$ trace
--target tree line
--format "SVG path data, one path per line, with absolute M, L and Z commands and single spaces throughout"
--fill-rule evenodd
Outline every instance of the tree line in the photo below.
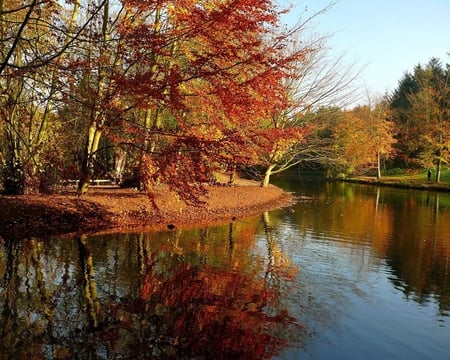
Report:
M 450 143 L 450 63 L 443 65 L 442 61 L 432 57 L 426 65 L 418 64 L 412 71 L 404 74 L 390 99 L 390 105 L 397 131 L 396 137 L 397 141 L 394 164 L 400 167 L 423 167 L 436 169 L 436 182 L 440 182 L 440 174 L 442 167 L 448 163 L 450 159 L 449 147 Z
M 450 123 L 449 119 L 450 87 L 450 65 L 432 57 L 427 64 L 419 64 L 411 71 L 406 71 L 399 81 L 396 89 L 375 99 L 368 98 L 365 105 L 357 105 L 350 109 L 329 104 L 311 108 L 306 108 L 285 121 L 289 124 L 295 124 L 305 129 L 304 138 L 291 146 L 283 153 L 272 152 L 265 157 L 266 163 L 259 169 L 264 175 L 264 182 L 268 183 L 271 174 L 275 174 L 293 167 L 304 169 L 314 169 L 322 171 L 332 178 L 367 174 L 380 178 L 386 173 L 427 168 L 436 170 L 434 181 L 439 182 L 442 167 L 450 162 Z
M 91 179 L 107 177 L 119 182 L 130 178 L 151 195 L 154 188 L 164 183 L 184 200 L 194 201 L 218 171 L 232 173 L 241 168 L 257 170 L 264 185 L 269 183 L 270 175 L 300 165 L 318 166 L 334 173 L 356 172 L 390 158 L 392 163 L 444 164 L 447 149 L 445 145 L 446 105 L 442 93 L 448 70 L 436 65 L 440 77 L 428 66 L 419 69 L 402 81 L 393 96 L 349 111 L 342 107 L 355 94 L 352 84 L 359 71 L 351 66 L 342 66 L 340 59 L 327 56 L 322 38 L 309 39 L 306 32 L 308 21 L 320 12 L 288 28 L 281 23 L 281 15 L 286 11 L 268 0 L 192 0 L 143 2 L 131 0 L 14 1 L 0 1 L 0 159 L 2 188 L 5 193 L 16 194 L 51 191 L 55 185 L 70 179 L 77 179 L 79 195 L 87 191 Z M 409 134 L 417 134 L 423 115 L 428 125 L 414 147 Z

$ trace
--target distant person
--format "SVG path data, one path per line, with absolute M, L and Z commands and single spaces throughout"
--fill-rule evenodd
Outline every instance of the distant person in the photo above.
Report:
M 428 175 L 427 173 L 428 178 L 428 182 L 431 182 L 432 173 L 431 169 L 428 169 Z

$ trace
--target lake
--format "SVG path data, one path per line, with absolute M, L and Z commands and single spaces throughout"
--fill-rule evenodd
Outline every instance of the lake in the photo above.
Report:
M 293 178 L 279 178 L 276 183 L 297 196 L 295 205 L 211 228 L 142 233 L 79 236 L 74 238 L 25 239 L 21 241 L 3 240 L 0 245 L 0 358 L 21 359 L 389 359 L 448 359 L 450 349 L 450 194 L 333 182 L 303 181 Z

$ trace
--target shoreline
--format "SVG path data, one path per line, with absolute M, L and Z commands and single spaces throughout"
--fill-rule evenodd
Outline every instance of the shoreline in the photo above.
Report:
M 75 236 L 84 234 L 159 231 L 173 229 L 181 229 L 216 225 L 258 215 L 266 211 L 287 206 L 293 202 L 293 197 L 281 189 L 272 185 L 266 188 L 260 187 L 257 182 L 246 180 L 231 186 L 206 186 L 207 194 L 202 199 L 205 205 L 188 205 L 181 201 L 173 194 L 163 189 L 157 189 L 155 199 L 158 209 L 152 206 L 147 194 L 133 189 L 120 189 L 116 187 L 91 187 L 88 193 L 79 198 L 74 189 L 63 189 L 59 194 L 45 195 L 24 195 L 16 196 L 0 195 L 0 235 L 0 239 L 47 238 L 58 236 Z
M 425 182 L 421 180 L 417 180 L 407 179 L 405 180 L 388 177 L 378 179 L 374 177 L 354 177 L 356 178 L 337 179 L 334 181 L 340 181 L 352 183 L 361 184 L 390 187 L 410 189 L 424 190 L 444 192 L 450 192 L 450 187 L 447 183 Z
M 251 180 L 237 179 L 236 184 L 231 186 L 223 185 L 206 186 L 207 195 L 203 197 L 204 205 L 188 205 L 181 201 L 172 193 L 162 188 L 155 190 L 155 200 L 158 210 L 152 206 L 147 194 L 134 189 L 123 189 L 109 186 L 92 186 L 87 194 L 77 198 L 75 188 L 71 187 L 62 188 L 60 192 L 52 195 L 0 195 L 0 241 L 7 239 L 20 239 L 32 237 L 41 238 L 76 236 L 86 234 L 162 231 L 173 229 L 185 229 L 218 225 L 258 215 L 264 212 L 290 205 L 296 200 L 292 195 L 273 185 L 266 188 L 260 187 L 259 183 Z M 390 178 L 357 177 L 359 178 L 335 179 L 339 181 L 371 185 L 434 191 L 450 192 L 450 185 L 443 183 L 429 183 L 418 180 L 407 180 L 401 181 Z

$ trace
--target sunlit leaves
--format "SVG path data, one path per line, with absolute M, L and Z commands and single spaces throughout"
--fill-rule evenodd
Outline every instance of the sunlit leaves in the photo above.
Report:
M 199 186 L 193 184 L 209 179 L 213 171 L 231 165 L 255 163 L 258 159 L 258 153 L 274 146 L 268 143 L 281 136 L 279 148 L 284 147 L 293 140 L 288 140 L 289 132 L 273 134 L 263 126 L 265 120 L 288 105 L 282 80 L 286 74 L 290 61 L 302 55 L 298 54 L 287 59 L 283 52 L 288 43 L 286 39 L 271 32 L 279 19 L 272 2 L 240 0 L 236 1 L 180 1 L 174 6 L 170 1 L 147 5 L 124 1 L 127 9 L 139 8 L 140 14 L 145 14 L 145 18 L 132 18 L 140 26 L 129 25 L 122 33 L 127 48 L 126 59 L 130 67 L 126 73 L 116 75 L 116 81 L 121 89 L 121 94 L 137 107 L 159 113 L 164 112 L 176 121 L 175 127 L 167 128 L 162 117 L 157 128 L 144 128 L 142 136 L 148 140 L 154 153 L 152 162 L 158 163 L 157 181 L 167 182 L 186 199 Z
M 303 135 L 292 130 L 266 128 L 267 120 L 287 107 L 288 101 L 283 81 L 310 49 L 302 49 L 288 53 L 290 35 L 278 29 L 279 13 L 276 4 L 269 0 L 216 0 L 144 1 L 124 0 L 120 1 L 103 1 L 96 4 L 81 2 L 32 2 L 30 6 L 17 10 L 17 17 L 30 10 L 38 20 L 33 28 L 27 26 L 19 40 L 21 53 L 13 54 L 27 60 L 28 55 L 42 65 L 45 58 L 49 60 L 49 78 L 43 77 L 37 89 L 44 101 L 51 99 L 62 123 L 70 122 L 77 125 L 68 129 L 63 138 L 74 140 L 82 181 L 87 181 L 95 174 L 106 174 L 96 168 L 99 152 L 119 146 L 130 155 L 129 171 L 139 174 L 142 185 L 149 191 L 160 183 L 166 183 L 184 199 L 194 198 L 202 192 L 202 183 L 209 182 L 214 171 L 261 162 L 261 154 L 269 152 L 278 158 L 281 152 L 293 146 Z M 52 31 L 41 33 L 41 25 Z
M 389 157 L 392 152 L 392 146 L 395 142 L 394 137 L 394 130 L 393 123 L 388 120 L 386 111 L 381 101 L 372 110 L 369 106 L 357 107 L 350 111 L 345 111 L 334 129 L 334 149 L 336 156 L 336 166 L 341 168 L 343 172 L 352 173 L 373 168 L 379 167 L 378 158 L 380 156 Z

